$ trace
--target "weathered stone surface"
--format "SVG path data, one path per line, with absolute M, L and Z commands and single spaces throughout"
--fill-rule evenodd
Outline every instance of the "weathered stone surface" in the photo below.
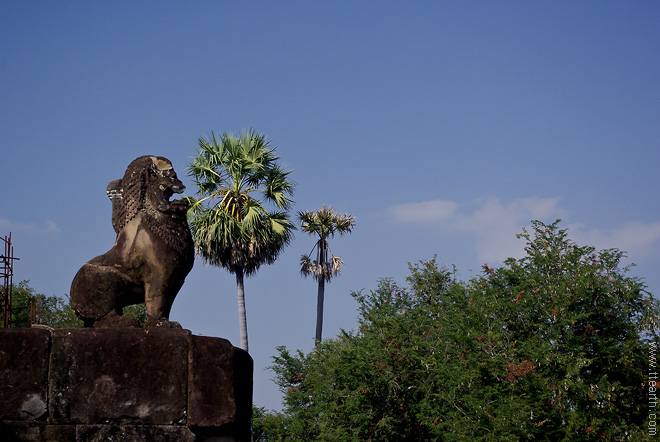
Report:
M 245 442 L 250 440 L 253 362 L 248 353 L 234 347 L 226 339 L 194 336 L 188 330 L 160 328 L 148 329 L 88 329 L 61 330 L 29 329 L 0 329 L 0 376 L 0 442 L 146 441 Z M 26 376 L 32 370 L 38 374 Z
M 41 442 L 43 439 L 43 430 L 46 424 L 43 422 L 27 421 L 3 421 L 0 425 L 0 439 L 4 442 Z
M 170 161 L 164 157 L 142 156 L 133 161 L 128 167 L 122 179 L 110 182 L 106 191 L 113 205 L 112 223 L 117 235 L 114 246 L 106 253 L 89 260 L 77 273 L 72 283 L 70 294 L 72 307 L 88 327 L 134 327 L 139 325 L 134 319 L 120 315 L 124 306 L 145 302 L 148 318 L 147 325 L 181 328 L 178 323 L 169 323 L 169 314 L 174 300 L 194 262 L 194 246 L 186 215 L 188 205 L 185 199 L 170 201 L 172 194 L 184 192 L 185 186 L 177 177 Z
M 231 422 L 236 412 L 232 379 L 233 369 L 232 365 L 233 347 L 227 340 L 192 336 L 189 379 L 189 424 L 194 425 L 219 426 Z M 198 356 L 205 353 L 210 356 L 202 361 Z
M 223 427 L 228 434 L 237 433 L 239 440 L 250 440 L 249 432 L 241 431 L 250 429 L 251 417 L 253 362 L 248 353 L 232 346 L 230 342 L 224 339 L 192 335 L 189 382 L 189 413 L 188 422 L 190 426 L 207 427 Z
M 48 374 L 48 357 L 50 346 L 50 334 L 47 330 L 39 329 L 5 329 L 0 344 L 0 416 L 6 419 L 15 420 L 29 420 L 44 419 L 47 411 L 46 404 L 46 397 Z
M 195 442 L 195 436 L 188 428 L 183 426 L 161 425 L 156 426 L 136 425 L 79 425 L 76 429 L 76 442 L 106 442 L 110 441 L 127 442 L 143 441 L 148 442 L 152 441 L 165 442 Z
M 252 412 L 253 390 L 253 372 L 254 362 L 249 353 L 239 348 L 234 347 L 233 373 L 234 397 L 236 405 L 236 412 L 235 419 L 233 423 L 236 427 L 243 440 L 251 441 L 252 433 Z M 245 429 L 249 429 L 247 433 L 240 433 Z
M 35 421 L 7 421 L 0 422 L 0 441 L 5 442 L 70 442 L 75 441 L 75 427 L 71 425 L 50 425 L 45 422 Z
M 251 442 L 251 432 L 238 432 L 233 429 L 231 425 L 222 428 L 222 429 L 202 427 L 195 428 L 191 428 L 195 436 L 195 442 Z
M 57 330 L 53 331 L 49 393 L 50 422 L 94 424 L 101 423 L 139 422 L 143 424 L 162 424 L 185 423 L 186 414 L 188 347 L 190 332 L 185 330 L 163 329 L 84 329 L 80 330 Z
M 75 426 L 71 425 L 46 425 L 43 430 L 43 442 L 67 442 L 75 440 Z

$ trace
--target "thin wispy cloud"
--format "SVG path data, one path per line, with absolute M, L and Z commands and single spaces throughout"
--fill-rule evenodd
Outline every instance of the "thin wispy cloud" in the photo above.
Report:
M 607 230 L 596 229 L 590 229 L 580 223 L 569 227 L 572 235 L 578 242 L 595 246 L 600 249 L 612 248 L 616 248 L 625 252 L 633 261 L 643 258 L 660 255 L 660 222 L 645 223 L 637 222 L 629 222 L 621 226 Z
M 489 195 L 472 202 L 461 203 L 447 200 L 436 200 L 417 203 L 406 203 L 390 207 L 387 211 L 394 223 L 426 225 L 454 234 L 463 234 L 470 238 L 479 260 L 485 263 L 494 263 L 501 262 L 509 257 L 519 258 L 523 256 L 525 244 L 523 240 L 517 240 L 515 235 L 522 232 L 523 228 L 529 228 L 532 220 L 539 220 L 546 223 L 551 223 L 558 219 L 565 219 L 569 215 L 567 210 L 561 207 L 559 198 L 528 197 L 505 201 Z M 577 224 L 564 225 L 569 231 L 569 237 L 582 244 L 591 245 L 599 249 L 616 248 L 626 252 L 633 260 L 660 254 L 660 222 L 647 223 L 630 222 L 619 227 L 608 230 Z
M 486 197 L 478 200 L 464 211 L 459 213 L 449 228 L 474 236 L 474 246 L 481 261 L 488 262 L 501 262 L 509 257 L 519 258 L 524 255 L 524 242 L 516 239 L 515 235 L 522 232 L 523 228 L 528 228 L 532 220 L 540 220 L 544 222 L 552 222 L 565 216 L 567 212 L 559 206 L 559 198 L 541 198 L 537 197 L 521 198 L 508 202 L 504 202 L 495 197 Z
M 12 221 L 4 218 L 0 218 L 0 233 L 5 234 L 9 234 L 10 232 L 39 233 L 58 233 L 60 230 L 56 223 L 50 220 L 48 220 L 38 223 L 34 222 L 30 223 L 24 223 Z
M 407 203 L 390 207 L 389 212 L 395 221 L 406 223 L 429 222 L 437 222 L 451 218 L 455 213 L 458 207 L 457 203 L 445 200 L 435 200 L 416 203 Z

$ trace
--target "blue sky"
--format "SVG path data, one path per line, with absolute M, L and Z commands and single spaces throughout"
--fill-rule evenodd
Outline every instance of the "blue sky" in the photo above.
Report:
M 434 256 L 445 265 L 455 264 L 463 280 L 475 275 L 484 263 L 496 265 L 509 256 L 520 256 L 523 245 L 514 235 L 536 218 L 549 223 L 560 217 L 573 240 L 601 248 L 616 247 L 628 253 L 633 275 L 644 277 L 652 294 L 660 288 L 657 264 L 660 253 L 660 188 L 657 179 L 660 156 L 660 4 L 654 1 L 352 2 L 289 1 L 213 2 L 139 1 L 3 1 L 0 5 L 0 237 L 12 233 L 16 256 L 15 281 L 28 279 L 37 292 L 60 296 L 68 293 L 73 276 L 82 264 L 112 247 L 111 205 L 104 192 L 109 181 L 122 177 L 127 165 L 139 155 L 154 154 L 169 158 L 191 194 L 196 190 L 185 174 L 199 136 L 255 128 L 269 138 L 297 184 L 294 210 L 315 210 L 326 204 L 357 217 L 354 234 L 331 241 L 332 250 L 346 261 L 341 276 L 326 287 L 325 338 L 356 326 L 356 306 L 350 291 L 374 289 L 382 276 L 404 282 L 408 263 Z M 246 285 L 250 349 L 255 362 L 255 403 L 273 409 L 280 408 L 280 396 L 267 368 L 278 344 L 307 351 L 313 348 L 316 284 L 299 276 L 299 257 L 311 249 L 314 239 L 299 232 L 276 264 L 262 268 Z M 197 261 L 175 303 L 171 317 L 197 334 L 223 337 L 239 344 L 234 275 Z

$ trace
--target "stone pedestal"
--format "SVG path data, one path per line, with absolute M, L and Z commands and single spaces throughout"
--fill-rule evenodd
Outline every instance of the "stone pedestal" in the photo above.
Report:
M 145 441 L 199 442 L 206 441 L 250 441 L 253 361 L 247 353 L 234 347 L 227 340 L 193 335 L 187 330 L 167 329 L 74 329 L 52 330 L 34 328 L 30 329 L 0 329 L 0 441 L 56 442 Z

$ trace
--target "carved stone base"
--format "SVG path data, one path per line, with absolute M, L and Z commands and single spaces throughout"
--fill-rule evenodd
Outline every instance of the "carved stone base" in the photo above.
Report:
M 186 329 L 78 329 L 52 330 L 33 329 L 0 329 L 0 441 L 58 442 L 135 441 L 250 441 L 253 361 L 247 353 L 234 347 L 227 340 L 193 335 Z

